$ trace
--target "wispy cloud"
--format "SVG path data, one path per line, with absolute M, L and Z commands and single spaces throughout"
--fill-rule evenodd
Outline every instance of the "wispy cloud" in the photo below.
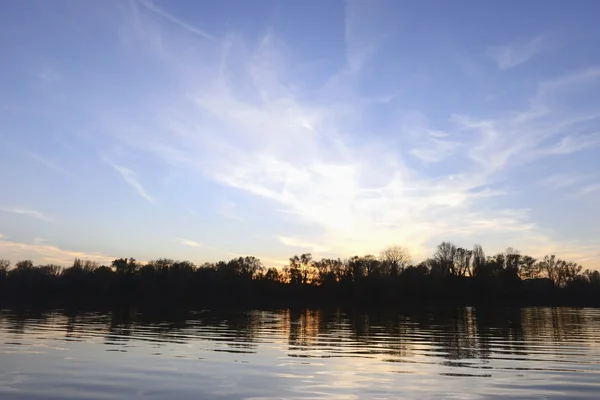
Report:
M 183 245 L 191 247 L 198 247 L 202 246 L 202 244 L 198 242 L 189 239 L 181 238 L 177 238 L 177 242 Z
M 148 0 L 136 0 L 137 2 L 153 12 L 189 32 L 202 37 L 209 40 L 214 41 L 218 41 L 215 37 L 193 26 L 170 14 L 166 12 L 152 2 Z
M 600 132 L 591 134 L 574 136 L 566 136 L 560 139 L 556 144 L 539 150 L 540 153 L 551 155 L 564 155 L 599 146 L 600 144 Z
M 51 222 L 54 220 L 50 216 L 40 211 L 19 207 L 14 207 L 0 206 L 0 211 L 23 215 L 49 222 Z
M 468 142 L 469 155 L 472 159 L 480 163 L 488 174 L 553 155 L 565 155 L 598 146 L 600 137 L 596 131 L 585 124 L 600 118 L 600 112 L 590 106 L 598 102 L 591 102 L 589 107 L 582 109 L 569 106 L 564 101 L 572 96 L 572 91 L 576 88 L 581 89 L 594 84 L 599 80 L 600 74 L 592 74 L 586 70 L 553 80 L 541 82 L 536 93 L 532 96 L 528 108 L 510 113 L 491 119 L 484 119 L 462 115 L 452 115 L 452 121 L 462 130 L 480 134 Z M 557 106 L 553 100 L 558 97 L 563 99 Z
M 489 47 L 486 51 L 487 56 L 496 62 L 499 69 L 502 70 L 507 70 L 513 68 L 526 62 L 545 49 L 547 45 L 545 36 L 538 36 L 526 42 L 509 45 L 495 46 Z
M 539 83 L 538 88 L 538 95 L 536 99 L 545 97 L 554 93 L 559 93 L 574 87 L 579 87 L 582 85 L 588 84 L 597 80 L 600 78 L 600 66 L 594 66 L 594 67 L 578 70 L 560 77 L 551 80 L 547 80 Z
M 0 237 L 0 252 L 6 257 L 12 260 L 17 260 L 30 259 L 35 262 L 40 263 L 53 263 L 65 266 L 70 265 L 76 257 L 85 260 L 96 261 L 103 264 L 109 264 L 115 257 L 100 253 L 75 251 L 63 249 L 55 246 L 39 243 L 24 243 L 6 240 Z
M 460 220 L 462 213 L 457 212 L 477 197 L 469 191 L 480 184 L 477 180 L 459 176 L 452 180 L 431 180 L 412 175 L 394 155 L 382 149 L 349 149 L 342 145 L 339 150 L 319 149 L 313 141 L 300 134 L 304 129 L 300 122 L 296 127 L 288 123 L 288 137 L 279 139 L 276 135 L 263 137 L 263 148 L 254 153 L 234 146 L 236 138 L 227 138 L 233 142 L 213 143 L 211 162 L 203 165 L 195 165 L 217 181 L 248 193 L 268 198 L 280 203 L 303 223 L 315 224 L 324 232 L 316 237 L 286 237 L 284 243 L 296 245 L 300 243 L 321 243 L 312 249 L 342 254 L 350 252 L 375 252 L 391 241 L 404 243 L 418 252 L 425 253 L 423 247 L 433 234 L 445 233 Z M 236 132 L 245 132 L 253 136 L 253 130 L 262 130 L 268 120 L 273 126 L 266 134 L 277 132 L 282 124 L 276 123 L 287 111 L 277 108 L 268 112 L 269 118 L 262 118 L 266 111 L 242 105 L 228 103 L 218 112 L 239 113 L 242 109 L 247 117 Z M 444 209 L 457 210 L 455 217 L 444 220 L 439 218 Z M 205 154 L 201 141 L 188 149 Z M 296 161 L 288 156 L 292 148 L 303 157 Z M 377 157 L 381 161 L 375 169 L 369 160 Z M 513 220 L 503 219 L 496 223 L 511 224 Z M 298 131 L 298 137 L 293 136 L 294 131 Z M 490 218 L 494 218 L 494 213 L 490 211 Z M 235 154 L 225 158 L 225 154 Z M 217 96 L 212 102 L 218 102 Z
M 544 179 L 539 183 L 543 186 L 550 187 L 554 189 L 562 189 L 576 185 L 586 181 L 592 177 L 591 175 L 569 174 L 562 173 L 560 174 L 556 174 Z
M 582 188 L 578 193 L 579 196 L 583 196 L 600 190 L 600 184 L 591 184 L 593 185 L 588 185 Z
M 136 173 L 130 169 L 125 167 L 120 166 L 115 164 L 109 163 L 109 165 L 119 173 L 125 182 L 133 188 L 140 196 L 148 201 L 153 204 L 157 204 L 155 198 L 148 193 L 139 181 Z
M 440 132 L 421 124 L 427 136 L 407 134 L 399 123 L 389 129 L 397 135 L 379 136 L 356 123 L 377 104 L 359 92 L 360 73 L 371 61 L 381 37 L 361 34 L 361 13 L 350 4 L 346 16 L 346 45 L 345 64 L 332 73 L 325 86 L 296 81 L 288 72 L 294 68 L 286 47 L 271 31 L 255 45 L 233 35 L 226 43 L 206 41 L 175 33 L 170 29 L 162 30 L 159 60 L 167 70 L 179 71 L 176 86 L 185 88 L 185 94 L 165 96 L 163 104 L 155 104 L 143 114 L 152 116 L 153 130 L 108 128 L 122 144 L 150 154 L 167 164 L 197 173 L 227 187 L 268 200 L 284 211 L 285 219 L 300 228 L 275 234 L 283 244 L 309 250 L 346 255 L 354 253 L 376 253 L 386 244 L 399 243 L 412 249 L 415 258 L 428 255 L 436 241 L 453 237 L 468 244 L 483 238 L 490 243 L 522 242 L 522 251 L 548 247 L 550 234 L 534 221 L 526 210 L 497 206 L 502 202 L 488 200 L 503 195 L 502 172 L 544 157 L 563 155 L 593 145 L 593 133 L 573 129 L 596 115 L 594 111 L 583 111 L 564 103 L 558 105 L 549 100 L 577 85 L 595 80 L 595 74 L 572 75 L 566 83 L 558 83 L 562 78 L 541 84 L 524 109 L 480 115 L 456 114 L 447 121 L 448 132 Z M 519 46 L 504 46 L 491 52 L 501 69 L 507 69 L 525 62 L 545 47 L 544 38 L 537 38 Z M 432 164 L 447 159 L 453 171 L 437 170 L 429 175 L 413 157 Z M 151 43 L 157 38 L 154 30 L 145 33 L 142 25 L 137 38 Z M 194 53 L 193 49 L 202 49 L 202 57 L 181 57 Z M 582 138 L 587 146 L 578 145 L 574 138 Z M 372 134 L 367 141 L 356 140 Z M 141 127 L 148 121 L 137 121 Z
M 365 8 L 373 6 L 359 1 L 347 1 L 345 5 L 344 28 L 346 68 L 348 73 L 353 74 L 358 73 L 374 54 L 378 45 L 383 38 L 382 36 L 374 37 L 371 35 L 366 34 L 362 19 L 365 13 Z
M 449 157 L 456 151 L 460 144 L 455 142 L 431 138 L 428 141 L 417 147 L 410 150 L 410 154 L 420 159 L 425 162 L 432 163 L 439 162 Z
M 73 176 L 71 172 L 56 163 L 55 162 L 36 153 L 31 151 L 26 151 L 27 156 L 34 160 L 51 169 L 55 171 L 66 175 Z

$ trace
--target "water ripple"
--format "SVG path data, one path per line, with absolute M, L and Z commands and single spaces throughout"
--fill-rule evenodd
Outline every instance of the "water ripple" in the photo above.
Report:
M 461 309 L 416 311 L 409 313 L 345 313 L 339 310 L 221 312 L 205 310 L 156 315 L 129 309 L 103 313 L 71 313 L 60 310 L 35 314 L 4 310 L 0 312 L 0 397 L 7 398 L 183 398 L 506 398 L 524 397 L 545 398 L 597 398 L 600 386 L 600 309 L 542 308 L 489 310 L 465 308 Z

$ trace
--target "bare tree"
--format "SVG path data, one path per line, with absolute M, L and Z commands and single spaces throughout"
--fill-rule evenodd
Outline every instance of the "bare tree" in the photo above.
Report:
M 418 268 L 422 268 L 426 269 L 428 273 L 437 274 L 441 271 L 436 270 L 436 268 L 438 264 L 436 260 L 431 258 L 429 258 L 420 262 L 417 266 Z
M 300 256 L 300 257 L 302 276 L 302 282 L 305 284 L 309 283 L 312 277 L 312 254 L 310 253 L 305 253 Z
M 346 275 L 352 278 L 355 282 L 363 278 L 366 272 L 366 267 L 362 257 L 357 256 L 353 256 L 345 263 L 346 269 L 347 267 Z
M 485 266 L 486 262 L 486 257 L 481 245 L 475 244 L 473 248 L 472 255 L 473 260 L 472 263 L 472 269 L 470 272 L 470 276 L 475 276 L 479 274 Z
M 18 261 L 15 265 L 15 270 L 20 271 L 25 271 L 30 270 L 34 268 L 33 262 L 30 260 L 21 260 L 23 261 Z
M 600 272 L 596 270 L 592 270 L 586 269 L 584 273 L 584 275 L 587 279 L 589 283 L 598 286 L 600 286 Z
M 116 273 L 124 275 L 134 275 L 140 267 L 139 263 L 133 258 L 125 259 L 127 258 L 117 259 L 113 260 L 111 264 L 114 269 Z
M 391 275 L 397 275 L 402 272 L 410 264 L 411 260 L 410 252 L 407 249 L 400 246 L 389 246 L 383 250 L 380 255 L 380 259 L 387 269 Z
M 276 268 L 272 267 L 268 269 L 264 275 L 263 279 L 274 282 L 283 282 L 283 278 L 281 274 Z
M 574 262 L 568 262 L 560 260 L 559 267 L 559 277 L 560 285 L 563 286 L 571 282 L 576 279 L 576 278 L 582 270 L 582 266 Z
M 326 282 L 330 282 L 328 283 L 339 281 L 342 275 L 343 263 L 341 259 L 330 259 L 324 258 L 319 261 L 313 261 L 312 265 L 316 270 L 316 280 L 320 285 Z
M 519 261 L 519 275 L 524 279 L 532 279 L 539 278 L 541 271 L 540 266 L 535 258 L 526 255 L 521 257 Z
M 465 276 L 468 272 L 470 273 L 471 269 L 470 264 L 471 266 L 471 260 L 473 253 L 473 251 L 462 248 L 457 248 L 455 253 L 454 266 L 453 272 L 457 276 Z
M 255 279 L 259 276 L 264 272 L 264 267 L 261 261 L 257 258 L 253 256 L 246 256 L 241 262 L 241 274 L 250 278 Z
M 171 269 L 175 262 L 174 260 L 165 258 L 161 258 L 161 259 L 154 260 L 149 262 L 148 265 L 152 267 L 155 271 L 163 273 L 168 273 L 170 269 Z
M 365 270 L 366 276 L 374 276 L 380 274 L 381 274 L 381 264 L 379 260 L 373 255 L 369 255 L 362 256 L 362 262 L 364 266 Z
M 301 283 L 306 284 L 310 282 L 312 278 L 312 256 L 310 253 L 306 253 L 299 256 L 296 255 L 290 259 L 290 264 L 286 271 L 288 273 L 290 281 L 294 283 Z
M 97 262 L 95 261 L 86 260 L 83 264 L 83 270 L 87 272 L 92 272 L 96 270 L 99 266 Z
M 8 260 L 4 259 L 0 259 L 0 277 L 2 276 L 6 276 L 7 272 L 11 265 L 11 262 Z
M 582 266 L 573 262 L 569 262 L 559 259 L 557 259 L 555 255 L 547 255 L 540 263 L 540 268 L 546 273 L 548 278 L 553 282 L 556 287 L 561 287 L 567 284 L 576 278 L 581 271 Z
M 457 249 L 455 245 L 450 242 L 443 242 L 437 246 L 437 249 L 434 255 L 434 259 L 438 262 L 440 268 L 446 273 L 455 274 L 454 262 Z
M 539 262 L 540 269 L 545 272 L 548 278 L 556 285 L 558 285 L 560 280 L 559 275 L 559 268 L 558 261 L 555 255 L 546 255 L 543 260 Z
M 506 254 L 505 259 L 505 269 L 510 270 L 508 269 L 513 270 L 518 273 L 520 262 L 521 255 L 519 251 L 511 247 L 510 247 L 506 249 L 505 254 Z
M 83 269 L 83 263 L 81 259 L 77 258 L 75 258 L 72 267 L 74 269 Z
M 62 274 L 63 269 L 61 266 L 54 264 L 49 264 L 45 265 L 41 265 L 38 267 L 41 272 L 42 270 L 44 274 L 50 276 L 58 276 Z

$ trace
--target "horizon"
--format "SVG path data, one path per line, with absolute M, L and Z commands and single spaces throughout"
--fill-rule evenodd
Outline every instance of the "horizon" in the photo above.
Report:
M 202 263 L 254 255 L 267 266 L 282 266 L 293 254 L 312 253 L 315 258 L 375 254 L 394 244 L 408 249 L 415 264 L 431 256 L 440 242 L 449 241 L 465 249 L 480 243 L 488 256 L 511 247 L 539 259 L 548 254 L 600 270 L 600 110 L 599 2 L 548 1 L 479 3 L 475 2 L 319 2 L 237 1 L 209 2 L 131 0 L 82 3 L 68 0 L 61 2 L 6 2 L 0 15 L 0 41 L 6 61 L 1 68 L 0 115 L 0 259 L 69 265 L 76 258 L 107 263 L 125 256 L 147 261 L 165 257 Z

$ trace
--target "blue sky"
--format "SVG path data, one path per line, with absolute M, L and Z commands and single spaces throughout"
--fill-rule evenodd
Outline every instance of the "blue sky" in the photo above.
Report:
M 107 262 L 116 257 L 189 259 L 198 262 L 255 254 L 268 265 L 279 265 L 294 253 L 311 252 L 318 256 L 346 256 L 373 253 L 393 243 L 409 248 L 416 262 L 428 256 L 442 239 L 467 247 L 479 242 L 489 255 L 510 246 L 537 257 L 551 252 L 589 267 L 600 267 L 600 100 L 600 30 L 597 24 L 600 2 L 530 1 L 526 2 L 426 1 L 88 1 L 4 1 L 0 15 L 0 213 L 0 257 L 67 264 L 75 257 Z

